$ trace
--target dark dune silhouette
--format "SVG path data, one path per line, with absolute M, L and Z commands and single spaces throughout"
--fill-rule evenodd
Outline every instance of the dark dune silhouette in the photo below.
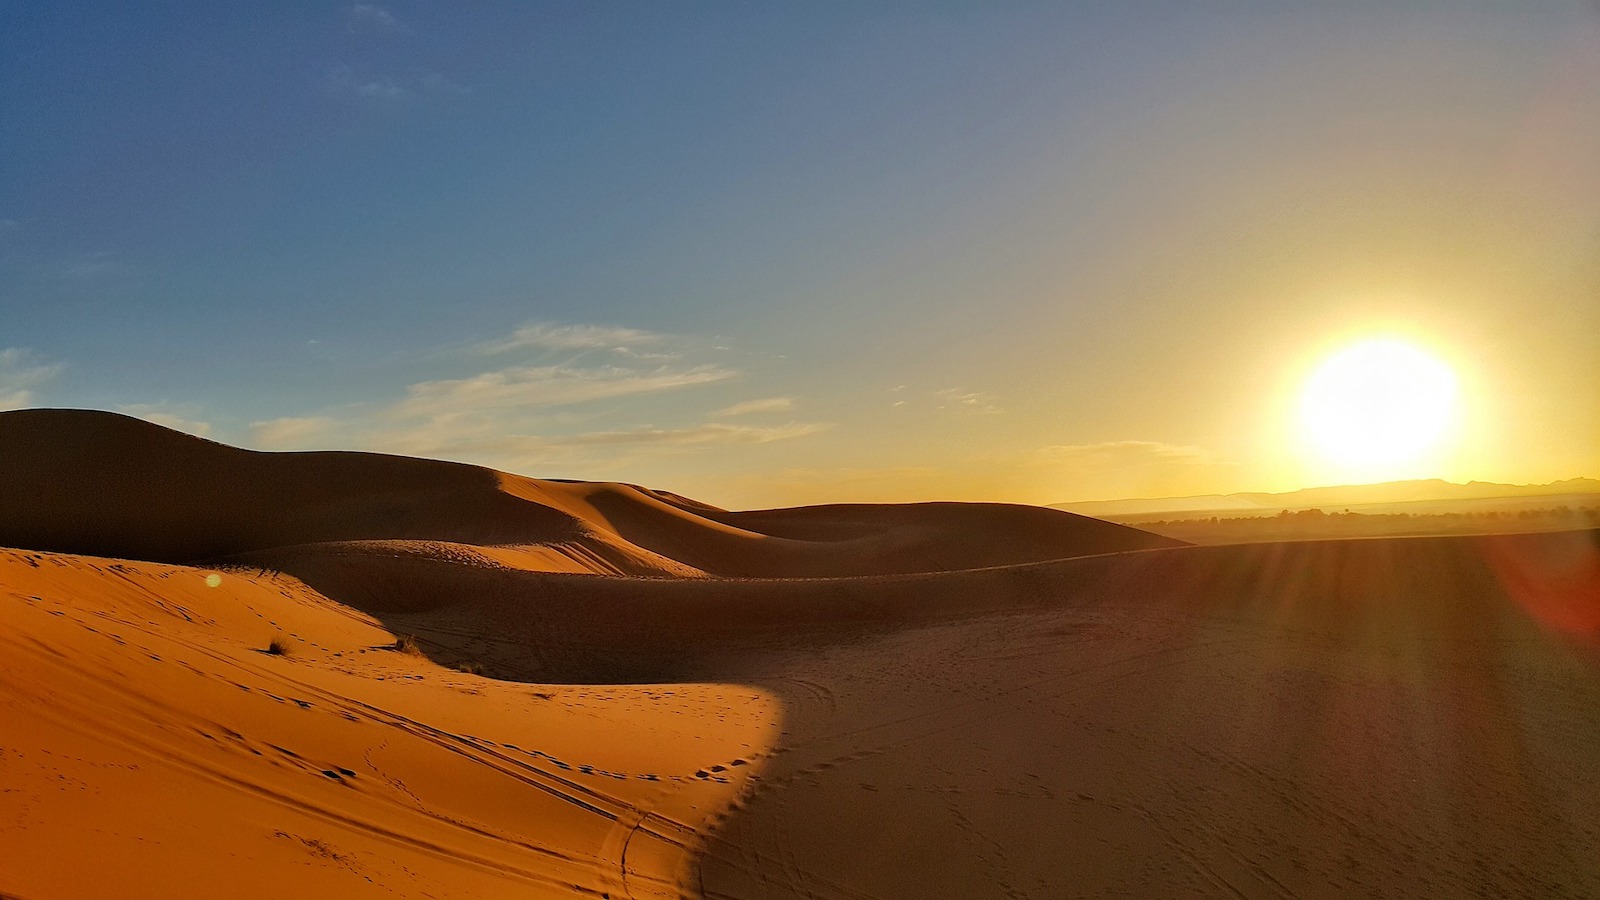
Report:
M 1179 544 L 1135 529 L 1058 511 L 1002 504 L 845 505 L 735 513 L 632 485 L 534 480 L 469 465 L 356 452 L 263 453 L 233 448 L 124 416 L 85 410 L 30 410 L 0 413 L 0 496 L 7 497 L 7 513 L 0 525 L 0 545 L 180 563 L 289 545 L 329 542 L 415 541 L 525 548 L 524 563 L 537 569 L 540 555 L 567 571 L 780 577 L 837 576 L 960 569 Z

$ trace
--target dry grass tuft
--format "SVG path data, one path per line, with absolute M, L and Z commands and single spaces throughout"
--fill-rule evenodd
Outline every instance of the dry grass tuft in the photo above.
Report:
M 270 655 L 274 655 L 285 656 L 290 655 L 290 646 L 286 638 L 281 635 L 273 637 L 266 648 L 264 652 Z

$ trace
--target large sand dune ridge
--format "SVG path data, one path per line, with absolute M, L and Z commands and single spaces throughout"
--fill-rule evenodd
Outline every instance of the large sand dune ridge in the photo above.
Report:
M 0 544 L 167 562 L 183 562 L 295 544 L 373 541 L 424 541 L 523 549 L 527 567 L 602 573 L 787 577 L 857 575 L 971 568 L 1101 552 L 1178 545 L 1172 540 L 1094 519 L 1040 508 L 999 504 L 844 505 L 734 513 L 632 485 L 538 480 L 456 463 L 356 452 L 262 453 L 229 447 L 125 416 L 85 410 L 27 410 L 0 414 L 0 493 L 8 503 L 0 525 Z

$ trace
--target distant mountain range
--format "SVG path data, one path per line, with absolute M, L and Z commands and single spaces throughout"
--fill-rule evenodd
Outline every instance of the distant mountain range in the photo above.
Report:
M 1052 508 L 1103 518 L 1120 518 L 1168 513 L 1227 515 L 1256 515 L 1314 508 L 1375 512 L 1388 511 L 1390 507 L 1446 507 L 1469 502 L 1547 498 L 1538 501 L 1549 506 L 1563 502 L 1557 498 L 1587 496 L 1592 504 L 1600 494 L 1600 479 L 1576 478 L 1538 485 L 1518 485 L 1473 481 L 1463 485 L 1438 479 L 1399 481 L 1375 484 L 1320 487 L 1281 493 L 1251 492 L 1169 498 L 1134 499 L 1051 504 Z

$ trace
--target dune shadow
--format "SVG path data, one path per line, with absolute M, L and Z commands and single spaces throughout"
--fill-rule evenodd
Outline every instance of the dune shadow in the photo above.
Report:
M 434 557 L 368 554 L 359 556 L 294 554 L 283 560 L 266 553 L 233 556 L 219 564 L 293 576 L 324 596 L 377 618 L 391 633 L 415 636 L 419 649 L 449 667 L 470 662 L 514 680 L 553 683 L 658 683 L 687 676 L 717 677 L 742 671 L 751 657 L 776 650 L 846 644 L 911 627 L 1060 603 L 1063 585 L 1084 584 L 1092 576 L 1071 561 L 932 574 L 810 579 L 696 579 L 640 578 L 540 572 L 466 564 Z
M 1587 838 L 1600 816 L 1563 800 L 1600 760 L 1600 747 L 1579 736 L 1600 697 L 1600 530 L 1556 535 L 1334 542 L 1195 549 L 1074 561 L 1037 570 L 1026 602 L 987 605 L 981 615 L 909 622 L 818 653 L 778 649 L 730 675 L 779 695 L 789 723 L 774 764 L 719 824 L 699 859 L 702 897 L 1005 897 L 1055 894 L 1165 896 L 1226 892 L 1243 896 L 1315 895 L 1331 880 L 1354 890 L 1400 896 L 1475 893 L 1580 896 L 1600 886 Z M 1024 583 L 970 578 L 965 588 L 1015 589 Z

